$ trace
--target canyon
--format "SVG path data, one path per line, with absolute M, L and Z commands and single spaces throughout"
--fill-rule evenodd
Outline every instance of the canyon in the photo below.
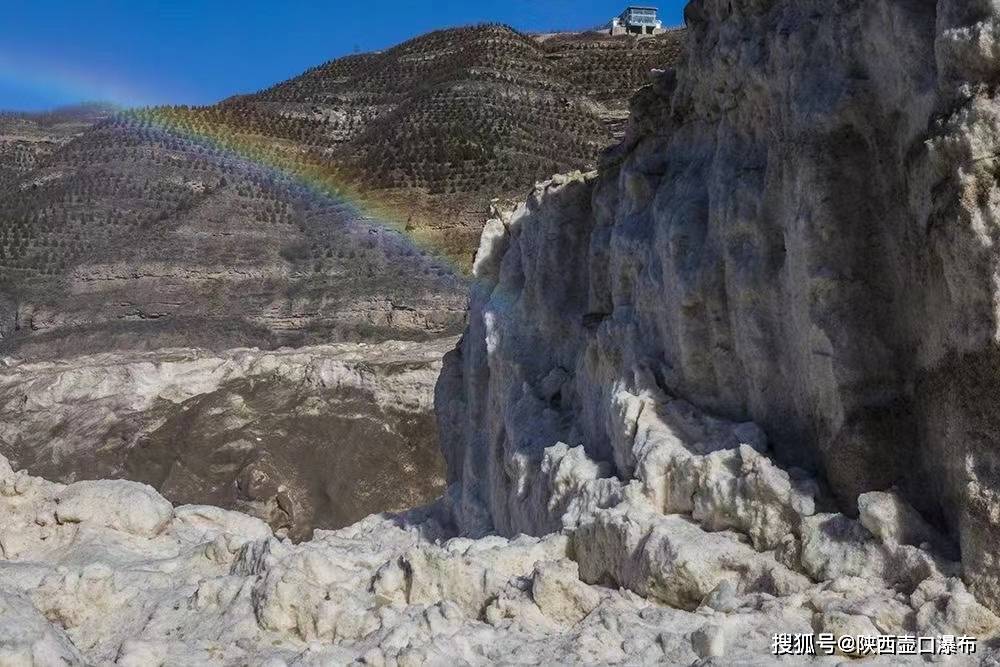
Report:
M 479 235 L 462 338 L 433 347 L 422 341 L 376 344 L 388 367 L 368 376 L 354 342 L 327 349 L 136 353 L 130 362 L 158 381 L 130 409 L 149 410 L 167 400 L 208 416 L 218 401 L 254 405 L 253 379 L 345 388 L 315 407 L 342 412 L 359 386 L 369 392 L 368 404 L 430 406 L 407 389 L 436 377 L 433 410 L 443 463 L 437 499 L 407 511 L 379 513 L 295 540 L 289 528 L 193 498 L 172 504 L 143 480 L 45 480 L 0 455 L 0 665 L 99 664 L 412 665 L 509 663 L 771 665 L 775 634 L 976 638 L 976 653 L 939 658 L 958 665 L 1000 662 L 1000 505 L 996 463 L 997 213 L 1000 209 L 1000 7 L 992 0 L 693 0 L 687 5 L 683 55 L 675 67 L 658 68 L 634 98 L 622 142 L 602 153 L 595 170 L 575 170 L 539 183 L 517 208 L 496 207 Z M 35 361 L 0 386 L 11 402 L 70 373 L 103 374 L 99 355 L 79 362 Z M 223 371 L 196 392 L 190 379 L 171 387 L 171 364 Z M 867 653 L 841 645 L 833 652 L 787 657 L 789 663 L 839 664 Z M 922 654 L 870 657 L 872 664 L 925 664 Z M 229 424 L 219 443 L 255 434 L 250 422 Z M 58 443 L 59 427 L 38 415 L 42 439 Z M 419 368 L 397 368 L 398 356 L 425 355 Z M 222 459 L 221 476 L 232 479 L 233 459 Z

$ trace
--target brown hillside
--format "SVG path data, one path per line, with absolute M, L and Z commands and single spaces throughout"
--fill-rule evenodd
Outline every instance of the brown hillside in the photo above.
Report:
M 82 133 L 101 120 L 113 114 L 114 108 L 99 104 L 78 105 L 40 113 L 0 112 L 0 192 L 7 185 L 33 171 L 41 161 L 50 156 L 61 146 Z
M 601 149 L 613 142 L 631 92 L 643 84 L 650 68 L 670 65 L 679 54 L 680 33 L 644 40 L 589 35 L 536 40 L 499 25 L 435 32 L 384 52 L 335 60 L 270 89 L 205 108 L 160 108 L 125 113 L 103 122 L 39 162 L 38 167 L 0 186 L 0 280 L 16 303 L 16 315 L 0 312 L 0 334 L 23 353 L 53 354 L 120 347 L 275 345 L 334 339 L 416 338 L 458 331 L 464 312 L 465 285 L 462 276 L 492 198 L 518 197 L 530 184 L 555 172 L 593 166 Z

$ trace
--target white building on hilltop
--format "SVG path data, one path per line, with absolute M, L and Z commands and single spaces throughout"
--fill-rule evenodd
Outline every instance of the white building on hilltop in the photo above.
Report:
M 658 8 L 645 6 L 630 6 L 620 15 L 612 20 L 610 24 L 610 31 L 612 35 L 654 35 L 664 32 L 662 24 L 658 17 Z

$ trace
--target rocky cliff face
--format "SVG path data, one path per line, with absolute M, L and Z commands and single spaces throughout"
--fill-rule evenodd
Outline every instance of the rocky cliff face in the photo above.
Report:
M 438 384 L 438 406 L 458 517 L 466 531 L 540 534 L 568 525 L 606 542 L 611 511 L 626 497 L 652 512 L 687 512 L 713 529 L 742 524 L 759 550 L 772 550 L 780 540 L 756 533 L 754 526 L 784 515 L 783 561 L 805 572 L 816 512 L 836 507 L 855 517 L 865 492 L 894 489 L 957 544 L 965 579 L 981 599 L 1000 609 L 998 427 L 994 402 L 999 376 L 997 251 L 1000 157 L 1000 6 L 987 0 L 877 1 L 695 0 L 688 5 L 688 59 L 675 71 L 665 71 L 637 97 L 628 136 L 596 173 L 559 178 L 540 187 L 514 216 L 489 222 L 480 248 L 469 328 Z M 781 510 L 745 518 L 711 512 L 704 460 L 745 449 L 769 453 L 784 466 Z M 722 438 L 684 418 L 691 404 L 725 419 L 748 423 Z M 572 469 L 584 477 L 566 476 L 561 443 L 584 447 Z M 732 461 L 740 489 L 756 465 L 744 453 Z M 609 567 L 588 574 L 633 586 L 627 569 Z M 656 522 L 646 519 L 635 530 L 653 535 Z

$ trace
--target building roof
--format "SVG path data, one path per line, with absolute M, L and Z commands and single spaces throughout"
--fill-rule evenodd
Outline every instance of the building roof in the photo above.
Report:
M 649 10 L 658 11 L 658 7 L 633 5 L 627 7 L 625 11 L 636 9 Z

